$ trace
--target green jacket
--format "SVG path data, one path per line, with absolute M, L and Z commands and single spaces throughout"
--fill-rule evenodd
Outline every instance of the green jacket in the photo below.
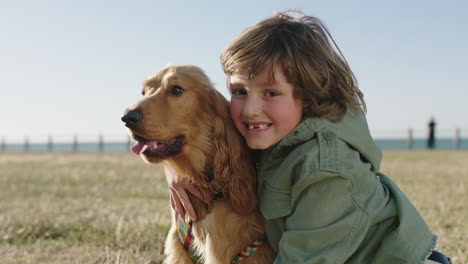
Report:
M 278 255 L 274 263 L 303 264 L 322 263 L 399 263 L 423 263 L 435 247 L 437 238 L 429 229 L 414 207 L 396 185 L 387 177 L 379 172 L 381 152 L 371 138 L 363 111 L 349 111 L 345 118 L 336 124 L 324 119 L 312 118 L 306 119 L 277 144 L 262 152 L 258 165 L 259 189 L 259 206 L 265 221 L 268 240 Z

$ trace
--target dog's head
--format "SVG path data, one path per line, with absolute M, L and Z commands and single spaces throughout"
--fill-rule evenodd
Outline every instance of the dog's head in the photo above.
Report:
M 245 141 L 235 127 L 230 117 L 228 101 L 216 90 L 202 70 L 194 66 L 177 66 L 169 65 L 144 82 L 142 93 L 143 97 L 128 109 L 122 119 L 128 129 L 130 135 L 137 143 L 131 148 L 134 153 L 139 154 L 149 163 L 155 163 L 165 160 L 174 165 L 181 174 L 188 177 L 200 187 L 213 191 L 227 193 L 235 209 L 240 213 L 248 213 L 256 207 L 256 180 L 255 173 Z M 212 176 L 206 175 L 205 171 L 211 171 Z
M 170 66 L 164 68 L 156 74 L 145 81 L 142 92 L 143 98 L 127 109 L 122 120 L 128 128 L 129 134 L 137 143 L 131 148 L 134 153 L 139 154 L 147 161 L 153 163 L 184 154 L 194 148 L 193 144 L 208 143 L 206 137 L 210 131 L 202 131 L 210 129 L 210 113 L 214 111 L 209 106 L 215 104 L 225 107 L 229 103 L 212 86 L 209 80 L 202 70 L 194 66 Z

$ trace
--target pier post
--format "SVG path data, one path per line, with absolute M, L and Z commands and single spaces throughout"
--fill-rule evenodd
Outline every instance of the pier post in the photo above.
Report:
M 102 134 L 100 134 L 99 137 L 99 152 L 103 152 L 104 150 L 104 139 Z
M 24 141 L 24 152 L 29 152 L 30 148 L 29 139 L 26 135 Z
M 408 135 L 407 144 L 408 150 L 412 150 L 413 148 L 413 132 L 412 128 L 409 128 L 408 131 Z
M 461 137 L 460 128 L 456 128 L 455 132 L 454 145 L 454 149 L 456 150 L 460 150 L 461 148 Z
M 53 141 L 52 136 L 49 135 L 48 137 L 48 141 L 47 146 L 48 152 L 53 152 Z
M 74 135 L 73 142 L 73 152 L 78 152 L 78 136 L 76 135 Z

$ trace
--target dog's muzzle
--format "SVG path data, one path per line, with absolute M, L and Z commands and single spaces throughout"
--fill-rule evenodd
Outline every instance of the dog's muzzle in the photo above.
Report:
M 143 113 L 139 110 L 129 110 L 131 111 L 127 111 L 121 118 L 121 119 L 125 124 L 125 126 L 131 129 L 137 128 L 143 119 Z

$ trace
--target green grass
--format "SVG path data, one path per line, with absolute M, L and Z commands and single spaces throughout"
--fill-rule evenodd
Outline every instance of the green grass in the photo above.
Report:
M 169 218 L 167 198 L 167 187 L 159 166 L 146 165 L 139 157 L 127 153 L 113 154 L 33 153 L 29 154 L 19 153 L 1 153 L 0 160 L 0 254 L 3 263 L 160 263 L 162 259 L 163 242 L 169 227 Z
M 0 153 L 0 256 L 2 264 L 37 263 L 111 263 L 115 264 L 138 263 L 154 264 L 162 261 L 163 245 L 170 223 L 167 186 L 160 166 L 145 164 L 138 156 L 128 153 Z M 397 182 L 426 220 L 431 229 L 440 236 L 439 248 L 457 263 L 468 263 L 468 211 L 467 207 L 468 169 L 468 152 L 385 152 L 382 171 Z

